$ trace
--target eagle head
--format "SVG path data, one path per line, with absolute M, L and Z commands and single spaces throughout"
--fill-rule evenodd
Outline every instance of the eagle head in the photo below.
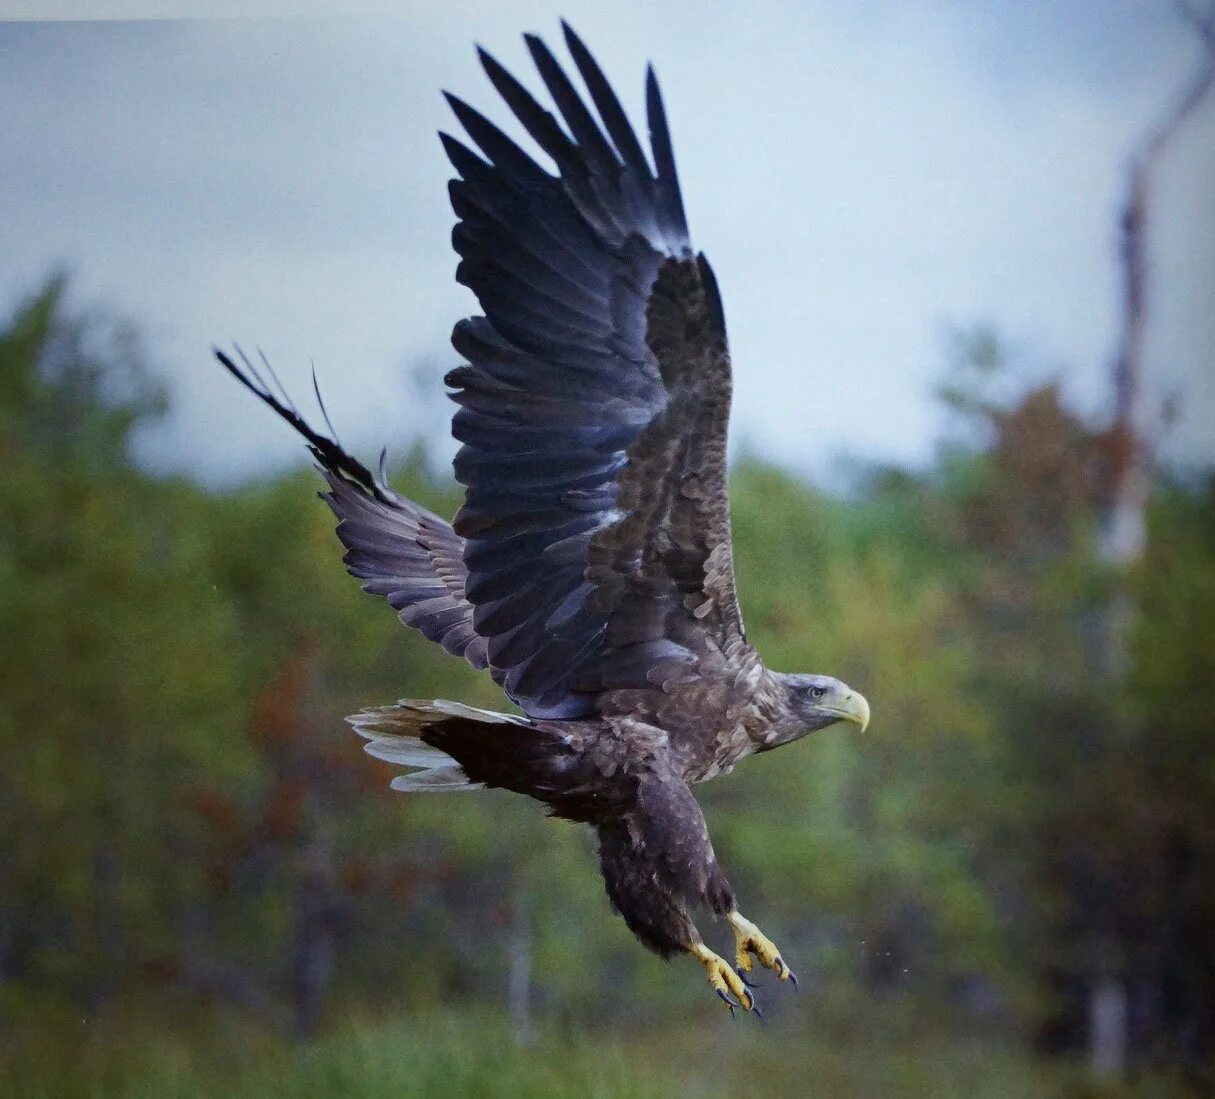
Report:
M 854 722 L 863 732 L 870 720 L 870 707 L 865 697 L 842 681 L 826 675 L 773 673 L 780 686 L 783 696 L 780 715 L 774 723 L 775 736 L 768 743 L 767 747 L 775 747 L 842 721 Z

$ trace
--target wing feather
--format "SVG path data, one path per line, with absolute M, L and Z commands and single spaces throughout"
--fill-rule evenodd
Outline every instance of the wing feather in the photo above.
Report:
M 216 350 L 217 359 L 239 381 L 306 438 L 330 490 L 322 495 L 338 519 L 337 534 L 346 548 L 344 560 L 350 573 L 363 581 L 363 590 L 386 598 L 401 619 L 452 654 L 462 656 L 477 669 L 488 667 L 488 642 L 473 628 L 473 609 L 463 590 L 468 572 L 463 560 L 464 541 L 447 522 L 413 501 L 397 495 L 387 484 L 382 470 L 378 478 L 330 438 L 314 430 L 285 395 L 281 401 L 263 382 L 247 359 L 241 367 L 226 353 Z

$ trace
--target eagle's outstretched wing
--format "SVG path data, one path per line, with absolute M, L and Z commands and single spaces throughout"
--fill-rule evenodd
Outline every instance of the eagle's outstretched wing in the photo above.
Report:
M 512 698 L 534 717 L 567 718 L 592 713 L 599 695 L 618 689 L 659 688 L 696 674 L 699 663 L 732 655 L 746 645 L 735 592 L 726 489 L 726 432 L 732 386 L 721 303 L 709 264 L 691 249 L 662 100 L 652 69 L 647 75 L 646 102 L 653 162 L 651 166 L 607 80 L 579 38 L 565 25 L 565 39 L 599 116 L 597 121 L 547 47 L 533 35 L 525 39 L 561 122 L 483 50 L 480 60 L 510 110 L 557 167 L 551 175 L 483 116 L 452 95 L 448 100 L 481 156 L 447 134 L 442 141 L 460 177 L 451 183 L 459 280 L 475 292 L 486 315 L 458 323 L 452 342 L 470 363 L 447 376 L 459 406 L 452 429 L 462 444 L 454 467 L 468 494 L 452 526 L 466 540 L 463 555 L 475 631 L 487 640 L 487 660 Z
M 469 363 L 447 375 L 458 405 L 452 430 L 462 445 L 454 464 L 467 498 L 452 525 L 397 494 L 331 439 L 311 428 L 286 398 L 279 400 L 251 366 L 218 353 L 225 367 L 306 437 L 323 470 L 350 571 L 395 607 L 404 622 L 493 676 L 529 715 L 540 718 L 573 718 L 593 713 L 601 697 L 617 690 L 660 689 L 736 657 L 747 648 L 735 592 L 726 486 L 726 436 L 732 384 L 722 309 L 712 270 L 691 248 L 662 101 L 652 69 L 645 84 L 652 167 L 599 66 L 567 25 L 565 38 L 599 117 L 598 122 L 547 47 L 533 35 L 525 41 L 565 126 L 483 50 L 481 60 L 495 88 L 557 168 L 551 175 L 473 108 L 449 95 L 454 111 L 483 157 L 444 133 L 443 143 L 461 178 L 451 182 L 459 279 L 476 293 L 486 314 L 457 323 L 452 342 Z
M 335 441 L 312 428 L 285 394 L 279 399 L 247 358 L 240 365 L 218 348 L 215 355 L 228 371 L 304 436 L 330 488 L 322 495 L 339 520 L 337 532 L 347 551 L 344 560 L 350 573 L 363 581 L 365 591 L 385 597 L 405 624 L 416 628 L 451 654 L 463 656 L 476 668 L 485 669 L 488 663 L 486 642 L 472 627 L 472 608 L 465 597 L 466 569 L 462 558 L 463 542 L 448 523 L 420 505 L 395 493 L 388 485 L 383 468 L 377 477 Z

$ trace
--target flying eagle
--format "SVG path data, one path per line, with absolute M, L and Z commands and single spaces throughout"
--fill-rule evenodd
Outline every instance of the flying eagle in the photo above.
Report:
M 525 716 L 489 712 L 448 701 L 404 701 L 350 717 L 371 754 L 406 769 L 391 785 L 406 792 L 501 787 L 537 799 L 554 815 L 593 826 L 608 897 L 637 938 L 662 957 L 691 953 L 729 1009 L 758 1010 L 749 975 L 753 958 L 784 981 L 797 981 L 775 944 L 740 913 L 690 786 L 730 771 L 738 761 L 844 720 L 866 728 L 870 712 L 865 697 L 831 676 L 781 673 L 766 668 L 747 639 L 736 595 L 727 495 L 726 437 L 732 377 L 721 300 L 709 262 L 691 246 L 662 99 L 652 68 L 645 79 L 650 160 L 601 69 L 578 36 L 563 23 L 565 40 L 595 112 L 539 37 L 524 39 L 558 115 L 549 112 L 487 52 L 478 52 L 490 82 L 556 170 L 546 169 L 461 98 L 446 97 L 476 150 L 445 133 L 439 136 L 459 178 L 450 182 L 458 281 L 473 290 L 484 313 L 456 323 L 451 342 L 466 362 L 445 377 L 454 401 L 455 475 L 467 491 L 452 524 L 389 488 L 382 459 L 378 476 L 305 421 L 280 388 L 277 396 L 250 361 L 216 353 L 226 368 L 305 437 L 324 475 L 348 570 L 430 640 L 490 674 Z M 688 914 L 700 905 L 728 921 L 737 942 L 733 966 L 706 946 Z

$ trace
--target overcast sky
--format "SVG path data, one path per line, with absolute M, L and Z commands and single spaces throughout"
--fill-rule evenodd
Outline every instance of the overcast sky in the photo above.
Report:
M 1115 225 L 1128 154 L 1191 73 L 1197 52 L 1166 0 L 1096 0 L 1014 5 L 993 0 L 799 3 L 563 3 L 557 8 L 497 0 L 493 3 L 397 4 L 395 17 L 0 25 L 0 187 L 4 202 L 0 307 L 5 312 L 58 265 L 72 272 L 76 302 L 121 311 L 143 326 L 150 355 L 171 386 L 174 414 L 143 441 L 148 461 L 221 481 L 299 460 L 291 437 L 210 361 L 213 342 L 261 346 L 304 404 L 313 361 L 343 440 L 371 450 L 438 423 L 441 372 L 456 361 L 446 341 L 453 321 L 476 310 L 471 294 L 455 284 L 445 161 L 434 131 L 453 125 L 438 90 L 449 87 L 501 122 L 506 118 L 472 53 L 477 40 L 538 90 L 519 32 L 537 30 L 561 53 L 557 14 L 567 15 L 590 45 L 635 119 L 641 119 L 643 64 L 652 59 L 663 84 L 694 242 L 711 257 L 724 294 L 737 380 L 733 440 L 821 477 L 840 454 L 918 462 L 928 457 L 941 420 L 932 398 L 950 326 L 991 323 L 1039 370 L 1056 372 L 1085 408 L 1101 409 L 1119 320 Z M 1178 391 L 1184 399 L 1169 451 L 1187 461 L 1215 461 L 1215 111 L 1209 108 L 1183 131 L 1161 174 L 1151 241 L 1152 311 L 1147 361 L 1151 394 Z M 408 371 L 428 363 L 423 397 Z

